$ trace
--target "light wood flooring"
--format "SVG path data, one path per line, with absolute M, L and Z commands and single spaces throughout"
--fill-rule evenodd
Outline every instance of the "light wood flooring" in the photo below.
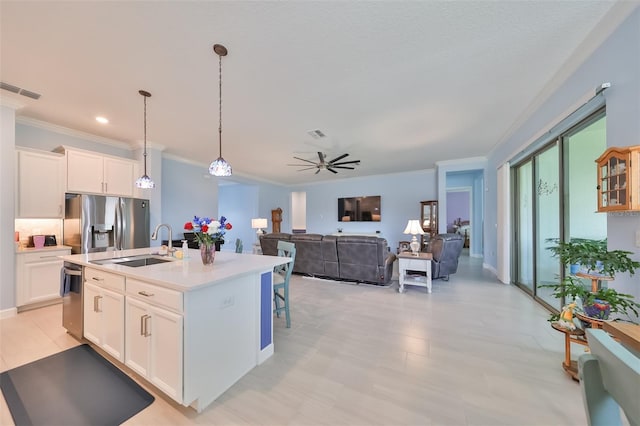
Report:
M 294 276 L 291 284 L 292 328 L 286 330 L 283 318 L 274 318 L 275 355 L 244 377 L 199 415 L 194 410 L 179 406 L 156 392 L 154 388 L 142 383 L 157 399 L 152 405 L 125 423 L 131 425 L 189 424 L 254 425 L 586 425 L 579 385 L 562 371 L 563 337 L 547 323 L 548 313 L 520 290 L 497 282 L 491 274 L 482 270 L 480 260 L 462 256 L 458 272 L 448 281 L 434 280 L 432 295 L 423 288 L 409 286 L 404 294 L 397 293 L 397 281 L 389 288 L 324 281 Z M 30 311 L 0 321 L 0 370 L 4 371 L 80 344 L 61 327 L 61 304 Z M 11 425 L 12 421 L 3 397 L 0 401 L 0 425 Z M 573 349 L 574 359 L 585 350 L 577 345 Z

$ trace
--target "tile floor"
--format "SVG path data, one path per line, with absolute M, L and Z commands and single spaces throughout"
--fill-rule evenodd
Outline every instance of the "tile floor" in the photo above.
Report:
M 240 380 L 200 415 L 163 397 L 142 381 L 143 386 L 158 397 L 152 405 L 125 423 L 131 425 L 194 424 L 341 425 L 586 425 L 579 385 L 567 377 L 561 367 L 563 352 L 562 335 L 551 329 L 547 322 L 548 313 L 519 289 L 498 283 L 492 275 L 482 270 L 480 260 L 462 256 L 459 271 L 447 282 L 435 280 L 432 295 L 418 287 L 408 287 L 404 294 L 397 293 L 397 282 L 388 288 L 332 282 L 294 276 L 292 283 L 292 328 L 286 330 L 283 318 L 274 320 L 275 355 Z M 9 369 L 80 344 L 61 327 L 61 304 L 30 311 L 0 321 L 0 370 Z M 0 401 L 0 425 L 13 424 L 3 397 Z M 573 348 L 574 357 L 582 353 L 583 347 Z

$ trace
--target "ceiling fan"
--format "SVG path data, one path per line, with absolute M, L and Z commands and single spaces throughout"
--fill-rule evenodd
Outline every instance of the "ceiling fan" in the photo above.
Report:
M 326 161 L 326 155 L 321 152 L 317 152 L 320 161 L 313 161 L 293 156 L 293 158 L 313 165 L 309 166 L 308 164 L 287 164 L 290 166 L 304 167 L 297 171 L 302 171 L 316 169 L 315 175 L 324 169 L 336 174 L 339 172 L 334 169 L 344 169 L 355 170 L 355 167 L 346 165 L 359 165 L 361 160 L 343 161 L 339 161 L 350 155 L 347 153 L 343 154 L 329 161 Z

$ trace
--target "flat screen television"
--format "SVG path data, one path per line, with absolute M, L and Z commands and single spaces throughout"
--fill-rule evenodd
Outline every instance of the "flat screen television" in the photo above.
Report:
M 343 222 L 368 221 L 379 222 L 381 221 L 381 196 L 360 196 L 358 197 L 347 197 L 338 199 L 338 221 Z

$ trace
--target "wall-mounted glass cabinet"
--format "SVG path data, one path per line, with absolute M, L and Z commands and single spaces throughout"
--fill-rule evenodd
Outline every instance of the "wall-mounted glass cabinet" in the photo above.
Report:
M 420 223 L 425 234 L 421 236 L 421 251 L 425 251 L 427 250 L 430 239 L 438 233 L 438 200 L 433 200 L 429 201 L 421 201 L 421 212 Z
M 596 161 L 598 168 L 598 212 L 617 211 L 640 210 L 640 171 L 638 167 L 638 161 L 640 161 L 640 145 L 622 148 L 612 147 L 606 150 Z

